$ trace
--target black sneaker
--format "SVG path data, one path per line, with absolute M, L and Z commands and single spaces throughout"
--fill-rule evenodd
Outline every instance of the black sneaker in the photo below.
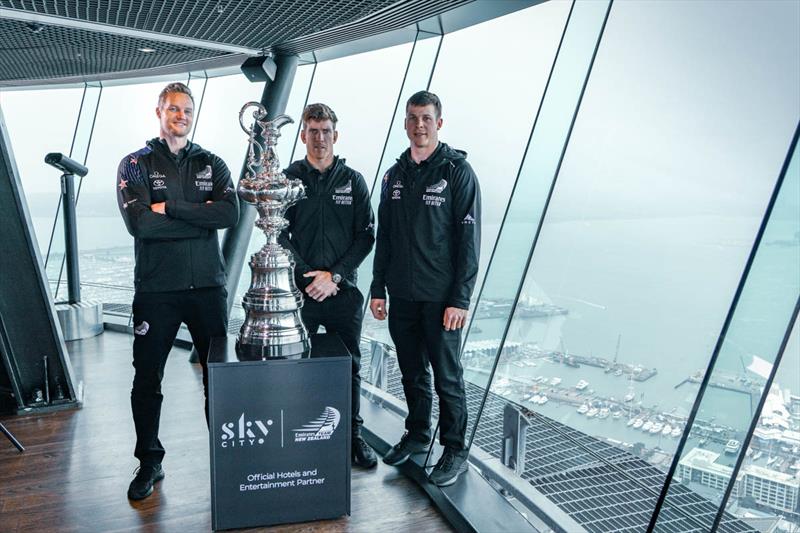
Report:
M 412 439 L 407 431 L 401 439 L 399 443 L 392 447 L 383 458 L 383 463 L 393 466 L 399 465 L 407 461 L 410 456 L 417 453 L 426 452 L 430 443 Z
M 140 500 L 145 498 L 152 494 L 154 483 L 161 480 L 166 476 L 160 464 L 155 465 L 142 465 L 135 471 L 136 475 L 130 484 L 127 495 L 130 500 Z
M 446 447 L 441 457 L 429 476 L 429 480 L 437 486 L 448 486 L 454 484 L 460 474 L 467 471 L 468 467 L 467 460 L 468 454 L 466 450 L 459 450 L 450 447 Z
M 374 468 L 377 464 L 377 458 L 375 453 L 371 447 L 360 437 L 354 437 L 352 440 L 352 464 L 364 468 Z

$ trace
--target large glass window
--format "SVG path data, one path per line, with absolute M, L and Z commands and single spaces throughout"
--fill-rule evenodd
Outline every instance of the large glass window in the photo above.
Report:
M 537 113 L 570 8 L 571 2 L 548 2 L 449 34 L 444 37 L 430 87 L 442 100 L 444 121 L 439 140 L 467 152 L 467 158 L 480 180 L 482 199 L 481 257 L 478 281 L 482 281 L 528 141 L 534 119 Z M 509 52 L 525 50 L 523 54 Z
M 42 258 L 45 262 L 61 195 L 60 172 L 44 163 L 44 156 L 50 152 L 70 153 L 84 89 L 80 87 L 63 89 L 0 91 L 0 104 L 10 136 L 13 151 Z M 47 276 L 54 280 L 58 277 L 59 259 L 48 262 Z M 63 254 L 63 235 L 55 234 L 54 238 L 59 254 Z
M 522 293 L 492 391 L 522 405 L 545 430 L 550 448 L 536 438 L 525 477 L 589 530 L 617 529 L 629 522 L 633 532 L 646 526 L 716 342 L 800 114 L 797 46 L 798 20 L 796 4 L 781 2 L 752 4 L 736 3 L 721 12 L 716 2 L 618 2 L 613 5 Z M 717 405 L 708 427 L 722 432 L 747 404 L 733 395 Z M 559 496 L 590 479 L 596 498 Z M 536 309 L 542 300 L 565 311 L 542 314 Z
M 727 488 L 731 477 L 743 453 L 741 445 L 746 439 L 753 419 L 758 415 L 759 403 L 772 378 L 772 372 L 778 358 L 784 355 L 784 342 L 794 324 L 794 314 L 800 302 L 800 166 L 800 147 L 792 146 L 785 175 L 781 177 L 775 199 L 767 213 L 763 233 L 758 240 L 744 277 L 741 292 L 737 293 L 726 326 L 715 350 L 715 359 L 710 367 L 707 383 L 696 403 L 696 414 L 687 440 L 680 454 L 680 465 L 705 472 L 695 459 L 701 456 L 710 461 L 718 470 L 713 489 L 718 489 L 720 498 Z M 674 475 L 663 509 L 658 517 L 658 524 L 668 523 L 673 515 L 682 510 Z M 786 472 L 782 463 L 775 465 L 765 465 L 777 481 Z M 780 423 L 769 415 L 760 430 L 774 430 Z M 716 516 L 696 517 L 696 522 L 709 529 Z M 749 468 L 736 477 L 761 475 L 767 473 Z M 770 405 L 767 411 L 774 410 L 774 392 L 767 395 Z M 774 381 L 771 388 L 780 390 L 788 384 Z M 792 369 L 794 356 L 788 354 L 787 365 Z M 782 430 L 791 429 L 792 421 L 787 419 Z M 696 480 L 694 474 L 685 481 L 691 483 Z

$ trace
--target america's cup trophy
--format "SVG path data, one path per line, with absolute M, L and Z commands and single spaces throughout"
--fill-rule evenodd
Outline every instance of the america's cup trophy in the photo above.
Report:
M 300 180 L 289 180 L 282 171 L 274 149 L 282 126 L 294 122 L 288 115 L 280 115 L 268 122 L 265 107 L 257 102 L 248 102 L 241 110 L 239 116 L 240 126 L 250 136 L 246 176 L 239 181 L 237 192 L 241 200 L 255 206 L 260 216 L 254 224 L 264 232 L 267 243 L 250 258 L 251 285 L 241 301 L 247 315 L 236 340 L 236 352 L 240 359 L 299 358 L 310 355 L 309 337 L 299 315 L 304 299 L 294 280 L 294 260 L 292 254 L 278 243 L 279 234 L 289 225 L 284 216 L 289 207 L 305 197 L 304 187 Z M 252 107 L 256 108 L 252 115 L 256 123 L 249 129 L 244 122 L 245 111 Z

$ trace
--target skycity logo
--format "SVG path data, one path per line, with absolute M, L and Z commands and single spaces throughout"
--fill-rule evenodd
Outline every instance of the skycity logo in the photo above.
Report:
M 320 416 L 314 420 L 306 424 L 302 428 L 292 430 L 295 434 L 294 442 L 305 442 L 312 441 L 329 440 L 337 427 L 341 416 L 338 410 L 327 405 Z
M 273 425 L 273 420 L 269 419 L 265 421 L 257 420 L 247 420 L 243 412 L 236 423 L 230 422 L 223 423 L 221 427 L 221 447 L 227 448 L 251 446 L 255 446 L 264 444 L 265 438 L 269 433 L 268 426 Z

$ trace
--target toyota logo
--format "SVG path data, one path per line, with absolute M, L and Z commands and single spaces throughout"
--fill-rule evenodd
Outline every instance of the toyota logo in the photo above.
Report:
M 164 180 L 159 179 L 153 181 L 153 185 L 159 187 L 164 186 L 165 182 Z

